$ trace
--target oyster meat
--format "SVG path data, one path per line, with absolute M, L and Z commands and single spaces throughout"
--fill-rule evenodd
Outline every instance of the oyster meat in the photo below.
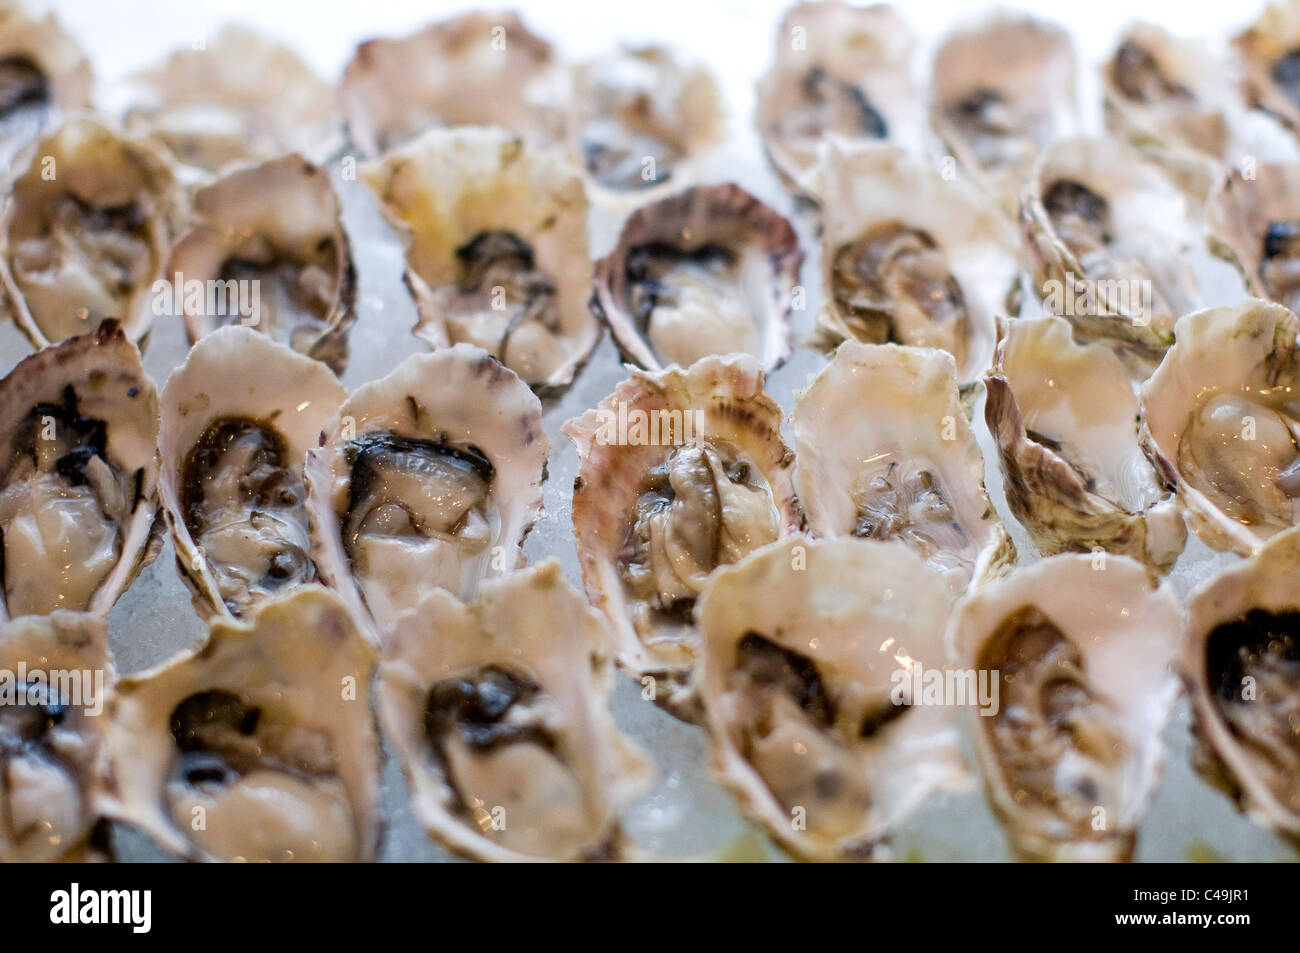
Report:
M 192 590 L 200 614 L 242 616 L 266 600 L 286 590 L 314 581 L 303 471 L 304 457 L 348 395 L 328 369 L 248 328 L 226 326 L 197 342 L 183 365 L 171 374 L 161 395 L 160 494 L 174 540 L 179 568 Z
M 119 318 L 128 337 L 138 341 L 148 334 L 154 315 L 154 282 L 160 275 L 172 234 L 175 199 L 173 178 L 166 156 L 150 144 L 123 137 L 91 119 L 71 119 L 39 143 L 37 157 L 15 183 L 0 215 L 0 276 L 18 325 L 37 348 L 91 330 L 102 317 Z
M 920 145 L 920 101 L 911 79 L 911 62 L 914 40 L 910 27 L 892 4 L 879 4 L 860 7 L 839 1 L 795 3 L 786 13 L 776 35 L 774 63 L 757 86 L 757 120 L 766 155 L 788 186 L 809 197 L 825 194 L 816 181 L 822 147 L 832 139 L 845 144 L 891 142 L 912 150 Z
M 1300 307 L 1300 162 L 1259 162 L 1252 168 L 1249 180 L 1237 169 L 1222 177 L 1210 196 L 1205 213 L 1210 245 L 1220 255 L 1237 267 L 1250 294 L 1276 301 L 1294 311 Z
M 902 543 L 851 539 L 815 540 L 794 536 L 758 550 L 711 576 L 696 607 L 702 642 L 699 683 L 717 769 L 743 810 L 794 856 L 809 860 L 872 859 L 882 855 L 887 836 L 933 793 L 967 783 L 953 710 L 912 696 L 913 670 L 944 670 L 943 630 L 952 606 L 942 577 Z
M 556 150 L 533 151 L 505 130 L 486 128 L 437 129 L 361 168 L 361 174 L 406 244 L 406 280 L 420 313 L 415 333 L 439 349 L 463 341 L 486 349 L 529 383 L 547 389 L 566 387 L 599 341 L 600 325 L 588 306 L 592 271 L 587 245 L 587 203 L 581 177 Z
M 999 448 L 1008 507 L 1028 530 L 1043 555 L 1101 549 L 1138 559 L 1163 572 L 1170 569 L 1185 545 L 1186 529 L 1182 514 L 1138 444 L 1138 400 L 1123 362 L 1107 346 L 1075 343 L 1069 323 L 1061 318 L 1021 318 L 1007 323 L 993 368 L 986 377 L 985 421 Z
M 142 830 L 169 851 L 188 860 L 337 862 L 374 860 L 379 840 L 379 746 L 369 699 L 375 651 L 358 632 L 338 598 L 320 586 L 308 585 L 264 605 L 246 621 L 214 619 L 207 642 L 148 671 L 121 678 L 110 697 L 102 797 L 104 814 Z
M 463 599 L 472 599 L 483 577 L 510 572 L 523 564 L 522 541 L 539 515 L 549 444 L 541 425 L 541 402 L 516 375 L 486 352 L 463 343 L 428 354 L 411 356 L 386 377 L 358 388 L 324 427 L 318 447 L 308 452 L 305 468 L 314 561 L 321 579 L 341 594 L 352 614 L 376 641 L 387 636 L 400 612 L 418 607 L 432 590 L 444 589 Z
M 595 408 L 566 423 L 562 429 L 579 451 L 579 474 L 574 484 L 573 523 L 587 597 L 610 619 L 618 664 L 637 677 L 653 699 L 687 719 L 698 715 L 690 677 L 699 644 L 690 613 L 705 582 L 718 566 L 736 561 L 750 551 L 802 528 L 792 480 L 793 455 L 781 438 L 781 409 L 763 390 L 764 374 L 755 358 L 737 355 L 702 359 L 687 369 L 672 367 L 657 373 L 635 371 Z
M 980 588 L 964 601 L 951 621 L 947 636 L 950 665 L 986 677 L 997 685 L 995 706 L 967 713 L 971 736 L 982 767 L 989 801 L 1003 823 L 1016 855 L 1022 860 L 1117 861 L 1132 859 L 1138 823 L 1154 792 L 1163 759 L 1162 734 L 1180 690 L 1174 668 L 1181 646 L 1182 611 L 1168 586 L 1154 587 L 1145 566 L 1124 556 L 1065 554 L 1048 558 Z
M 94 331 L 44 349 L 22 360 L 0 384 L 0 539 L 2 543 L 3 618 L 45 614 L 61 609 L 105 615 L 143 566 L 156 555 L 158 401 L 155 389 L 141 367 L 139 354 L 114 321 L 105 321 Z
M 617 860 L 622 852 L 617 813 L 648 777 L 649 763 L 618 734 L 607 706 L 612 681 L 604 619 L 563 581 L 559 563 L 554 560 L 484 584 L 476 602 L 466 606 L 447 593 L 433 592 L 417 612 L 404 614 L 384 650 L 380 670 L 380 716 L 402 760 L 418 817 L 435 837 L 460 854 L 483 860 Z
M 340 204 L 326 170 L 293 153 L 256 165 L 240 165 L 194 195 L 190 230 L 173 246 L 165 273 L 173 283 L 173 296 L 193 343 L 217 327 L 232 323 L 255 327 L 297 351 L 319 359 L 341 374 L 347 362 L 347 334 L 355 318 L 357 280 L 348 237 L 342 225 Z
M 684 367 L 713 354 L 746 353 L 758 357 L 768 371 L 783 362 L 791 351 L 790 312 L 803 258 L 794 229 L 784 217 L 734 184 L 715 186 L 696 186 L 636 210 L 627 220 L 615 249 L 596 264 L 593 306 L 608 325 L 623 355 L 642 368 L 656 371 L 672 363 Z

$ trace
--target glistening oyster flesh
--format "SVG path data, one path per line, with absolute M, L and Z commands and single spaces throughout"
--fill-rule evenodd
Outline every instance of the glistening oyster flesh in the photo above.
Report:
M 1029 860 L 1110 861 L 1131 859 L 1139 821 L 1155 790 L 1163 757 L 1162 734 L 1179 691 L 1173 667 L 1180 651 L 1181 609 L 1168 587 L 1154 587 L 1145 566 L 1123 556 L 1067 554 L 1047 558 L 977 590 L 960 606 L 947 633 L 950 664 L 960 670 L 988 673 L 997 683 L 997 702 L 990 714 L 969 709 L 967 716 L 990 802 L 1003 823 L 1017 856 Z
M 912 697 L 913 674 L 944 669 L 943 630 L 952 605 L 942 577 L 902 543 L 845 539 L 819 541 L 795 536 L 758 550 L 711 576 L 696 607 L 702 642 L 699 682 L 718 772 L 746 812 L 797 857 L 816 860 L 866 859 L 877 856 L 886 837 L 931 794 L 967 781 L 952 710 Z
M 790 352 L 790 312 L 803 258 L 794 229 L 786 219 L 735 184 L 693 187 L 636 210 L 626 221 L 616 247 L 596 264 L 593 306 L 606 321 L 622 353 L 644 369 L 657 370 L 672 363 L 684 367 L 713 354 L 746 353 L 758 357 L 768 371 L 781 363 Z
M 316 446 L 323 427 L 348 396 L 330 370 L 248 328 L 225 327 L 208 334 L 193 347 L 185 363 L 171 374 L 162 392 L 160 497 L 168 518 L 182 575 L 191 587 L 199 613 L 241 616 L 279 592 L 314 580 L 303 469 L 306 452 Z
M 375 651 L 358 632 L 338 598 L 320 586 L 310 585 L 264 605 L 246 621 L 214 619 L 208 641 L 147 671 L 122 678 L 110 696 L 102 808 L 108 816 L 141 829 L 168 850 L 187 859 L 229 861 L 363 861 L 375 859 L 379 836 L 379 747 L 368 697 Z
M 520 139 L 498 128 L 437 129 L 361 168 L 361 175 L 406 243 L 406 279 L 421 318 L 414 331 L 437 348 L 464 341 L 488 350 L 530 384 L 549 389 L 566 386 L 598 342 L 601 326 L 589 309 L 591 265 L 587 247 L 587 202 L 581 178 L 556 150 L 531 150 Z
M 383 652 L 379 713 L 404 765 L 416 813 L 431 833 L 459 853 L 483 860 L 619 860 L 621 838 L 616 814 L 647 776 L 649 765 L 617 732 L 607 707 L 612 678 L 604 620 L 564 583 L 558 562 L 552 561 L 484 584 L 475 602 L 467 606 L 448 593 L 432 592 L 419 610 L 402 616 Z
M 683 718 L 697 715 L 689 679 L 699 648 L 690 612 L 709 575 L 720 565 L 736 561 L 751 550 L 802 528 L 791 478 L 793 455 L 781 439 L 781 409 L 763 390 L 763 373 L 755 359 L 743 356 L 705 358 L 685 370 L 674 367 L 658 373 L 635 371 L 594 409 L 566 423 L 562 429 L 579 451 L 579 474 L 574 484 L 573 525 L 588 599 L 610 619 L 618 664 L 644 681 L 655 699 Z
M 139 354 L 114 321 L 105 321 L 97 330 L 43 349 L 20 362 L 0 384 L 0 535 L 2 539 L 3 619 L 66 609 L 105 615 L 143 566 L 156 554 L 158 400 L 153 386 L 141 367 Z
M 510 572 L 522 565 L 522 540 L 539 516 L 549 443 L 542 428 L 540 401 L 515 374 L 482 349 L 461 343 L 429 354 L 411 356 L 386 377 L 358 388 L 324 427 L 318 447 L 308 452 L 305 468 L 314 560 L 321 579 L 341 594 L 350 611 L 375 640 L 383 639 L 401 612 L 418 607 L 430 591 L 444 589 L 463 599 L 471 599 L 483 577 Z

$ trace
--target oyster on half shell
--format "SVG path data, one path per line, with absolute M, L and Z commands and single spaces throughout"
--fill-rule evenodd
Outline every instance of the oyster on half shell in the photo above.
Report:
M 1243 67 L 1242 92 L 1249 104 L 1271 113 L 1294 132 L 1300 131 L 1300 4 L 1292 0 L 1282 0 L 1265 9 L 1253 25 L 1232 40 Z
M 402 615 L 384 651 L 380 669 L 380 717 L 402 760 L 417 814 L 431 834 L 457 853 L 489 861 L 621 859 L 621 840 L 617 812 L 649 777 L 649 763 L 619 735 L 607 706 L 612 681 L 604 619 L 563 581 L 559 563 L 554 559 L 504 578 L 485 581 L 476 601 L 466 606 L 447 593 L 433 592 L 417 611 Z
M 1210 248 L 1237 267 L 1251 295 L 1273 300 L 1294 310 L 1300 306 L 1300 162 L 1258 162 L 1247 180 L 1237 168 L 1222 176 L 1209 198 L 1205 213 Z

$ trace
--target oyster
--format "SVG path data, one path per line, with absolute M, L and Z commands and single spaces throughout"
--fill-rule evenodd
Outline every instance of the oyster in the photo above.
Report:
M 734 352 L 755 355 L 769 370 L 783 362 L 791 351 L 790 310 L 803 258 L 794 229 L 785 218 L 736 185 L 692 187 L 635 211 L 626 221 L 617 246 L 596 264 L 593 306 L 608 325 L 623 355 L 643 368 L 656 371 L 671 363 L 686 367 L 703 357 Z
M 720 92 L 712 76 L 703 66 L 687 64 L 665 47 L 624 48 L 615 54 L 582 64 L 575 70 L 570 134 L 571 146 L 594 185 L 615 194 L 636 193 L 635 198 L 643 198 L 645 190 L 671 182 L 672 186 L 685 185 L 703 155 L 720 141 L 724 127 Z
M 155 389 L 141 367 L 139 354 L 114 321 L 104 321 L 95 331 L 44 349 L 22 360 L 0 384 L 0 531 L 2 542 L 3 618 L 47 614 L 60 608 L 105 615 L 143 566 L 156 555 L 158 401 Z
M 303 467 L 306 451 L 316 445 L 322 429 L 348 395 L 329 370 L 248 328 L 226 326 L 197 342 L 183 365 L 171 374 L 162 393 L 160 494 L 175 544 L 178 566 L 193 592 L 196 607 L 202 615 L 242 616 L 278 593 L 316 580 L 311 558 Z
M 715 573 L 706 585 L 696 610 L 702 641 L 699 682 L 718 771 L 747 814 L 763 825 L 775 840 L 798 857 L 810 860 L 869 859 L 880 855 L 887 836 L 932 793 L 968 781 L 952 711 L 900 692 L 899 684 L 910 690 L 914 666 L 941 671 L 944 667 L 943 631 L 951 606 L 943 579 L 902 543 L 791 537 L 756 551 Z
M 0 5 L 0 168 L 6 171 L 23 167 L 18 157 L 38 138 L 43 129 L 66 115 L 90 108 L 93 74 L 85 53 L 52 13 L 38 18 L 29 13 L 21 3 L 4 0 Z
M 1300 131 L 1300 4 L 1292 0 L 1283 0 L 1268 7 L 1251 26 L 1232 40 L 1243 67 L 1242 92 L 1249 104 L 1271 113 L 1294 132 Z
M 973 592 L 951 620 L 947 636 L 950 665 L 996 682 L 996 704 L 986 711 L 966 713 L 971 735 L 981 764 L 990 803 L 1003 822 L 1015 853 L 1024 860 L 1113 861 L 1132 859 L 1138 823 L 1156 787 L 1163 757 L 1162 734 L 1180 689 L 1173 669 L 1181 647 L 1181 610 L 1168 586 L 1155 587 L 1142 564 L 1123 556 L 1063 554 L 1030 565 Z
M 1295 585 L 1300 572 L 1300 537 L 1295 530 L 1274 536 L 1251 560 L 1231 567 L 1195 590 L 1189 602 L 1183 672 L 1195 719 L 1197 768 L 1211 780 L 1226 789 L 1253 818 L 1300 843 L 1300 750 L 1296 730 L 1297 708 L 1296 687 L 1300 682 L 1300 602 Z
M 367 861 L 376 855 L 379 837 L 379 747 L 368 697 L 375 652 L 354 627 L 339 599 L 321 587 L 310 585 L 264 605 L 246 621 L 214 619 L 208 641 L 148 671 L 121 678 L 109 702 L 102 807 L 106 815 L 139 828 L 166 849 L 187 859 L 217 861 Z
M 953 595 L 1014 562 L 1015 550 L 983 490 L 983 459 L 960 401 L 952 356 L 936 349 L 844 342 L 831 361 L 796 397 L 793 425 L 796 451 L 795 485 L 813 536 L 900 540 L 920 554 L 942 576 Z
M 1249 293 L 1261 298 L 1269 298 L 1294 310 L 1300 306 L 1300 191 L 1300 163 L 1279 163 L 1259 162 L 1251 171 L 1251 179 L 1244 178 L 1238 169 L 1222 177 L 1209 199 L 1205 214 L 1210 243 L 1215 252 L 1238 267 Z
M 700 647 L 690 611 L 711 572 L 761 546 L 802 528 L 791 477 L 794 456 L 781 439 L 781 409 L 763 390 L 764 374 L 754 357 L 737 356 L 704 358 L 687 369 L 673 367 L 654 374 L 636 370 L 596 407 L 561 428 L 578 449 L 579 473 L 574 485 L 573 524 L 588 599 L 611 621 L 617 661 L 659 702 L 686 719 L 698 714 L 689 676 Z
M 463 599 L 472 599 L 483 577 L 510 572 L 523 564 L 522 541 L 539 515 L 549 443 L 542 429 L 540 402 L 515 374 L 481 349 L 462 343 L 430 354 L 412 355 L 386 377 L 358 388 L 324 427 L 318 447 L 308 452 L 305 466 L 313 557 L 321 579 L 340 593 L 352 614 L 376 641 L 387 636 L 399 613 L 420 605 L 432 590 L 444 589 Z
M 348 238 L 341 221 L 339 200 L 324 169 L 295 154 L 258 164 L 241 166 L 194 194 L 191 230 L 174 245 L 166 270 L 192 343 L 219 326 L 234 323 L 257 327 L 277 341 L 324 362 L 341 375 L 347 360 L 347 332 L 354 321 L 357 281 Z
M 935 53 L 931 83 L 933 125 L 957 161 L 1009 208 L 1014 208 L 1023 182 L 1027 179 L 1040 151 L 1055 139 L 1075 133 L 1079 126 L 1076 84 L 1076 55 L 1069 35 L 1058 26 L 1027 16 L 1003 13 L 950 34 Z
M 334 89 L 311 70 L 293 50 L 248 28 L 226 25 L 211 41 L 201 33 L 191 48 L 177 50 L 157 66 L 134 75 L 120 92 L 126 125 L 160 140 L 190 172 L 189 178 L 199 180 L 237 159 L 263 160 L 288 152 L 301 152 L 314 161 L 323 162 L 337 151 L 342 141 L 339 112 Z
M 1028 530 L 1043 556 L 1067 551 L 1086 552 L 1098 547 L 1138 559 L 1163 572 L 1170 569 L 1185 545 L 1186 531 L 1182 513 L 1138 446 L 1138 400 L 1123 362 L 1104 345 L 1074 343 L 1069 323 L 1056 317 L 1018 319 L 1007 323 L 992 371 L 986 377 L 985 419 L 1000 451 L 1007 505 Z
M 620 836 L 617 812 L 648 776 L 649 764 L 618 734 L 606 704 L 612 685 L 604 620 L 563 582 L 559 563 L 554 560 L 483 584 L 477 601 L 466 606 L 447 593 L 434 591 L 418 611 L 402 615 L 382 655 L 379 710 L 386 731 L 402 760 L 416 813 L 432 835 L 460 854 L 488 861 L 619 859 Z
M 95 805 L 96 762 L 101 746 L 105 696 L 114 683 L 115 670 L 109 653 L 107 623 L 90 615 L 58 610 L 44 618 L 28 617 L 0 625 L 0 669 L 7 677 L 0 691 L 0 804 L 0 861 L 17 862 L 97 859 L 102 856 Z
M 153 320 L 153 284 L 160 275 L 171 236 L 175 203 L 172 174 L 165 156 L 147 143 L 125 138 L 91 119 L 77 119 L 67 122 L 38 144 L 39 157 L 16 181 L 0 215 L 0 277 L 19 326 L 37 348 L 85 332 L 101 317 L 120 318 L 124 332 L 137 342 L 147 335 Z
M 587 248 L 587 204 L 580 175 L 553 150 L 531 151 L 517 138 L 500 129 L 462 128 L 433 131 L 361 169 L 363 179 L 379 200 L 384 213 L 402 235 L 406 248 L 406 279 L 420 314 L 415 333 L 439 349 L 463 341 L 485 348 L 529 383 L 547 389 L 566 386 L 598 342 L 601 326 L 589 308 L 591 263 Z
M 1206 309 L 1181 318 L 1175 330 L 1177 341 L 1141 391 L 1141 441 L 1164 481 L 1174 487 L 1196 533 L 1212 548 L 1248 554 L 1260 549 L 1267 540 L 1300 520 L 1300 360 L 1296 349 L 1300 322 L 1293 313 L 1276 304 L 1248 298 L 1236 306 Z
M 836 196 L 822 211 L 822 272 L 826 298 L 818 318 L 824 338 L 834 343 L 844 340 L 937 347 L 953 355 L 962 385 L 976 381 L 990 363 L 996 336 L 996 315 L 1011 309 L 1020 282 L 1020 254 L 1016 232 L 994 204 L 966 181 L 947 180 L 929 163 L 890 147 L 848 150 L 833 144 L 824 151 L 822 180 L 826 194 Z
M 1034 257 L 1036 285 L 1048 311 L 1069 318 L 1080 338 L 1105 341 L 1118 349 L 1136 376 L 1145 377 L 1172 341 L 1174 321 L 1199 305 L 1200 293 L 1185 256 L 1199 240 L 1184 196 L 1155 166 L 1110 140 L 1071 139 L 1056 143 L 1043 154 L 1022 202 L 1021 222 L 1027 245 Z
M 563 84 L 562 72 L 550 44 L 530 32 L 516 13 L 504 11 L 466 13 L 434 24 L 402 39 L 374 39 L 360 44 L 344 72 L 339 92 L 350 137 L 364 155 L 375 157 L 409 141 L 432 127 L 459 125 L 495 125 L 543 143 L 557 142 L 563 137 L 564 115 L 556 104 L 557 84 Z
M 832 139 L 848 144 L 889 141 L 911 149 L 920 147 L 919 99 L 913 85 L 910 66 L 914 43 L 911 29 L 894 6 L 880 3 L 860 8 L 837 0 L 797 3 L 787 11 L 777 32 L 773 65 L 757 85 L 757 120 L 765 151 L 774 168 L 791 188 L 808 197 L 822 194 L 816 180 L 821 148 Z

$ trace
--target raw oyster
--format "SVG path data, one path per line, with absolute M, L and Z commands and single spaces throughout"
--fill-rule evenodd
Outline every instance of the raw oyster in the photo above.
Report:
M 1182 514 L 1138 444 L 1138 400 L 1123 362 L 1104 345 L 1074 343 L 1069 323 L 1057 317 L 1021 318 L 1008 322 L 999 344 L 994 368 L 986 377 L 985 421 L 999 448 L 1008 507 L 1028 530 L 1043 556 L 1067 551 L 1088 552 L 1096 547 L 1140 559 L 1162 572 L 1169 570 L 1182 550 L 1187 536 Z
M 178 567 L 193 593 L 196 608 L 203 615 L 242 616 L 279 592 L 316 580 L 311 558 L 303 470 L 306 451 L 316 445 L 323 427 L 348 396 L 330 370 L 248 328 L 226 326 L 197 342 L 184 364 L 171 374 L 161 396 L 160 495 L 174 539 Z
M 580 467 L 574 486 L 573 523 L 587 596 L 610 620 L 617 660 L 660 703 L 685 719 L 698 715 L 690 677 L 699 646 L 690 611 L 711 572 L 756 548 L 803 528 L 792 482 L 793 455 L 781 438 L 782 411 L 763 390 L 764 374 L 754 357 L 734 355 L 702 359 L 687 369 L 672 367 L 656 374 L 636 370 L 594 409 L 568 422 L 561 428 L 577 448 Z
M 1202 585 L 1190 598 L 1183 672 L 1195 719 L 1195 733 L 1200 743 L 1196 756 L 1197 768 L 1215 783 L 1226 789 L 1253 818 L 1300 843 L 1300 750 L 1296 730 L 1296 687 L 1300 682 L 1300 597 L 1295 584 L 1300 575 L 1300 536 L 1295 530 L 1277 535 L 1250 560 L 1234 566 Z
M 430 354 L 412 355 L 386 377 L 358 388 L 324 427 L 318 447 L 308 452 L 305 467 L 313 556 L 320 578 L 340 594 L 354 616 L 376 641 L 386 637 L 398 615 L 421 604 L 432 590 L 444 589 L 463 599 L 472 599 L 483 577 L 510 572 L 523 564 L 522 541 L 539 515 L 549 444 L 541 425 L 541 403 L 516 375 L 483 350 L 462 343 Z
M 199 180 L 237 159 L 263 160 L 288 152 L 300 152 L 319 163 L 337 152 L 343 138 L 335 90 L 311 70 L 294 51 L 280 43 L 242 26 L 225 26 L 211 41 L 201 33 L 190 48 L 176 50 L 159 66 L 137 73 L 120 93 L 127 126 L 160 140 L 190 172 L 189 178 Z
M 494 125 L 543 144 L 557 141 L 563 136 L 564 116 L 556 104 L 557 87 L 564 79 L 550 44 L 530 32 L 516 13 L 506 11 L 470 12 L 431 25 L 402 39 L 373 39 L 360 44 L 344 72 L 339 92 L 350 137 L 363 154 L 372 158 L 411 140 L 432 127 L 459 125 Z
M 158 401 L 155 389 L 141 367 L 139 354 L 114 321 L 105 321 L 94 332 L 65 340 L 25 358 L 0 384 L 0 537 L 3 541 L 3 606 L 0 616 L 45 615 L 59 608 L 105 615 L 143 566 L 156 555 Z
M 0 6 L 0 167 L 8 178 L 8 171 L 22 167 L 19 157 L 38 137 L 44 129 L 64 116 L 89 108 L 94 76 L 84 52 L 52 13 L 39 18 L 30 15 L 22 3 L 4 1 Z
M 766 155 L 788 186 L 809 197 L 823 194 L 816 179 L 822 145 L 833 139 L 847 144 L 889 141 L 913 150 L 920 145 L 919 101 L 910 70 L 914 41 L 911 29 L 894 6 L 882 3 L 860 8 L 837 0 L 816 3 L 801 2 L 788 9 L 777 32 L 773 65 L 757 85 L 757 120 Z
M 1259 162 L 1251 171 L 1251 178 L 1245 179 L 1239 170 L 1234 170 L 1222 177 L 1211 195 L 1205 211 L 1206 224 L 1212 249 L 1237 267 L 1250 293 L 1258 297 L 1271 299 L 1293 310 L 1300 306 L 1300 196 L 1300 163 L 1279 163 Z
M 957 161 L 1009 208 L 1013 207 L 1040 151 L 1057 138 L 1076 133 L 1079 123 L 1076 85 L 1077 59 L 1069 34 L 1057 26 L 1025 15 L 1002 13 L 952 33 L 935 53 L 931 83 L 933 125 Z
M 96 769 L 105 718 L 101 717 L 106 695 L 117 676 L 109 653 L 107 623 L 90 615 L 59 610 L 46 617 L 26 617 L 0 625 L 0 669 L 7 677 L 0 689 L 0 834 L 0 861 L 13 862 L 98 859 L 103 855 L 97 831 L 98 815 L 95 807 Z
M 1260 549 L 1268 539 L 1295 524 L 1300 516 L 1300 360 L 1296 349 L 1300 322 L 1292 312 L 1276 304 L 1248 298 L 1235 306 L 1205 309 L 1181 318 L 1175 330 L 1177 341 L 1141 391 L 1141 444 L 1165 482 L 1174 487 L 1196 533 L 1212 548 L 1248 554 Z
M 14 184 L 0 217 L 0 275 L 18 325 L 38 348 L 87 331 L 102 317 L 120 318 L 125 334 L 138 342 L 148 334 L 154 314 L 152 297 L 171 239 L 175 203 L 174 182 L 166 156 L 147 143 L 126 138 L 90 119 L 73 119 L 64 124 L 39 143 L 38 156 Z
M 782 363 L 791 351 L 790 312 L 803 258 L 794 229 L 785 218 L 735 184 L 693 187 L 637 210 L 626 221 L 617 246 L 595 265 L 595 291 L 591 304 L 608 325 L 623 355 L 643 368 L 656 371 L 671 363 L 686 367 L 703 357 L 734 352 L 755 355 L 768 371 Z
M 529 383 L 547 389 L 566 386 L 599 341 L 600 324 L 588 308 L 592 267 L 587 247 L 587 203 L 580 175 L 556 151 L 527 149 L 519 138 L 497 128 L 434 129 L 360 171 L 406 245 L 406 279 L 420 314 L 415 333 L 438 348 L 465 341 L 488 350 Z
M 890 147 L 849 150 L 832 143 L 823 153 L 824 192 L 836 198 L 822 209 L 822 274 L 827 294 L 818 319 L 823 336 L 834 344 L 847 338 L 868 343 L 894 343 L 941 348 L 954 356 L 961 384 L 977 381 L 991 360 L 996 337 L 996 315 L 1012 309 L 1021 273 L 1019 242 L 1014 228 L 995 204 L 966 181 L 947 180 L 931 164 Z
M 987 713 L 969 710 L 966 717 L 983 772 L 989 801 L 1002 821 L 1016 854 L 1024 860 L 1113 861 L 1132 859 L 1138 823 L 1156 787 L 1163 758 L 1162 735 L 1180 688 L 1174 670 L 1181 646 L 1181 610 L 1168 586 L 1155 587 L 1142 564 L 1123 556 L 1063 554 L 1030 565 L 975 591 L 952 618 L 947 637 L 950 663 L 959 670 L 984 674 L 997 684 L 997 702 Z
M 944 668 L 943 632 L 952 605 L 941 576 L 900 542 L 790 538 L 762 548 L 711 576 L 695 610 L 702 636 L 699 682 L 718 772 L 746 812 L 789 852 L 808 860 L 868 859 L 881 855 L 884 839 L 932 793 L 967 782 L 952 710 L 911 698 L 913 666 L 940 671 Z
M 650 765 L 618 734 L 606 703 L 613 683 L 604 619 L 563 582 L 559 563 L 552 559 L 535 567 L 484 583 L 476 602 L 466 606 L 446 592 L 433 592 L 417 611 L 402 615 L 382 655 L 379 711 L 387 734 L 402 760 L 417 815 L 433 835 L 457 853 L 481 860 L 611 860 L 620 858 L 618 811 L 646 780 Z
M 293 153 L 258 165 L 242 165 L 194 194 L 190 231 L 173 246 L 165 274 L 172 281 L 176 310 L 183 312 L 191 343 L 223 324 L 235 323 L 258 328 L 277 341 L 326 363 L 340 375 L 347 362 L 347 333 L 355 318 L 357 281 L 348 238 L 341 221 L 339 200 L 326 171 Z
M 687 64 L 665 47 L 625 48 L 612 55 L 582 64 L 575 70 L 570 134 L 571 146 L 594 186 L 613 194 L 635 193 L 634 198 L 645 198 L 645 190 L 670 183 L 674 187 L 687 184 L 704 153 L 718 143 L 723 133 L 723 112 L 720 93 L 712 76 L 704 66 Z
M 984 491 L 983 459 L 960 400 L 953 358 L 939 349 L 845 342 L 804 390 L 797 392 L 793 423 L 796 452 L 795 485 L 813 536 L 833 538 L 844 536 L 905 542 L 942 576 L 953 594 L 960 594 L 971 583 L 999 573 L 1015 559 L 1015 550 Z
M 1300 4 L 1292 0 L 1283 0 L 1268 7 L 1252 26 L 1234 38 L 1233 45 L 1243 66 L 1242 91 L 1249 104 L 1271 113 L 1294 132 L 1300 132 Z
M 1136 376 L 1145 377 L 1173 340 L 1173 326 L 1178 317 L 1199 306 L 1200 294 L 1185 255 L 1199 240 L 1185 197 L 1154 165 L 1111 140 L 1079 138 L 1059 141 L 1043 154 L 1021 204 L 1021 223 L 1027 245 L 1034 257 L 1036 285 L 1048 311 L 1068 318 L 1081 339 L 1104 341 L 1117 348 Z
M 264 605 L 246 621 L 214 619 L 208 641 L 145 672 L 123 677 L 109 699 L 102 805 L 105 815 L 139 828 L 166 849 L 186 859 L 216 861 L 372 861 L 379 843 L 379 746 L 368 699 L 375 652 L 356 629 L 338 598 L 320 586 L 310 585 Z

